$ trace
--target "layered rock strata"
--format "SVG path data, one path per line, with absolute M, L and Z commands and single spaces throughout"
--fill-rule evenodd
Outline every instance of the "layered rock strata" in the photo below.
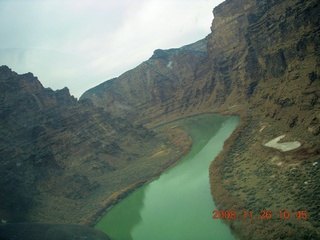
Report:
M 319 206 L 315 200 L 320 197 L 320 186 L 316 180 L 320 175 L 317 165 L 320 160 L 319 137 L 320 103 L 319 99 L 320 89 L 319 73 L 320 67 L 320 56 L 319 1 L 247 1 L 239 6 L 240 1 L 227 1 L 214 10 L 215 18 L 212 24 L 212 33 L 207 37 L 209 54 L 214 56 L 212 60 L 214 64 L 224 62 L 226 75 L 218 68 L 214 71 L 221 81 L 226 83 L 225 91 L 231 89 L 230 93 L 225 95 L 225 100 L 220 109 L 230 113 L 240 113 L 244 123 L 225 145 L 225 149 L 212 164 L 210 169 L 211 189 L 220 209 L 233 209 L 240 215 L 245 211 L 252 210 L 254 219 L 243 219 L 230 220 L 226 221 L 240 239 L 319 239 Z M 302 146 L 290 151 L 283 151 L 266 147 L 263 145 L 282 134 L 286 136 L 278 143 L 291 142 L 300 142 Z M 309 217 L 303 220 L 299 214 L 305 209 Z M 269 209 L 273 216 L 268 220 L 263 213 Z M 287 210 L 291 214 L 287 220 L 281 213 Z
M 242 124 L 226 143 L 224 150 L 210 166 L 211 191 L 220 210 L 233 209 L 239 214 L 251 209 L 258 218 L 262 211 L 271 210 L 274 214 L 271 220 L 252 219 L 228 219 L 227 223 L 240 239 L 314 239 L 320 237 L 319 220 L 319 207 L 320 187 L 316 179 L 320 177 L 318 165 L 320 161 L 319 137 L 320 131 L 320 15 L 320 3 L 316 0 L 265 1 L 249 0 L 227 0 L 214 9 L 214 18 L 211 28 L 211 32 L 206 38 L 206 52 L 197 45 L 191 45 L 185 48 L 166 50 L 156 50 L 151 58 L 134 69 L 85 93 L 82 97 L 91 99 L 96 106 L 111 108 L 115 114 L 128 117 L 133 121 L 151 126 L 174 119 L 204 112 L 220 112 L 226 114 L 239 114 L 242 118 Z M 286 136 L 279 142 L 298 142 L 302 145 L 293 150 L 284 152 L 263 145 L 282 134 Z M 291 214 L 289 219 L 280 218 L 279 211 L 289 210 Z M 296 212 L 305 210 L 309 214 L 306 219 L 297 218 Z M 187 50 L 191 46 L 193 51 Z
M 117 78 L 109 80 L 85 92 L 80 99 L 90 99 L 95 106 L 103 107 L 115 114 L 119 116 L 123 116 L 135 122 L 145 124 L 145 123 L 166 122 L 170 121 L 168 116 L 181 113 L 185 110 L 189 110 L 192 105 L 192 101 L 194 98 L 194 83 L 198 78 L 197 73 L 202 66 L 203 61 L 207 57 L 206 50 L 206 44 L 204 40 L 192 44 L 178 49 L 160 50 L 162 49 L 155 50 L 151 58 L 141 64 L 137 67 L 123 74 Z M 205 88 L 197 92 L 197 96 L 201 97 L 207 94 L 210 90 Z
M 4 222 L 27 222 L 90 224 L 98 218 L 106 208 L 125 196 L 124 188 L 127 192 L 153 177 L 178 160 L 181 155 L 188 151 L 190 144 L 188 139 L 179 146 L 174 143 L 183 133 L 168 136 L 164 133 L 159 134 L 140 125 L 134 125 L 126 120 L 119 117 L 114 117 L 100 108 L 95 108 L 90 100 L 78 101 L 70 95 L 67 88 L 56 91 L 43 87 L 36 77 L 31 73 L 20 75 L 5 66 L 1 66 L 0 71 L 0 181 L 1 188 L 0 195 L 0 218 Z M 108 198 L 120 191 L 123 195 L 106 202 Z M 163 151 L 167 154 L 156 155 L 159 151 Z
M 91 216 L 99 210 L 104 211 L 134 188 L 177 160 L 173 144 L 187 138 L 185 133 L 160 135 L 140 125 L 154 126 L 179 118 L 205 112 L 216 112 L 241 115 L 242 123 L 226 143 L 224 149 L 210 166 L 211 190 L 219 210 L 234 210 L 240 218 L 225 220 L 233 232 L 241 239 L 317 239 L 320 235 L 320 207 L 317 201 L 320 197 L 319 177 L 320 151 L 319 145 L 320 123 L 320 3 L 316 0 L 265 1 L 251 0 L 227 0 L 213 10 L 214 18 L 209 35 L 204 40 L 178 49 L 156 50 L 151 58 L 135 68 L 84 93 L 79 102 L 69 95 L 68 89 L 57 91 L 43 88 L 40 83 L 32 74 L 18 75 L 6 67 L 0 67 L 1 141 L 0 170 L 2 191 L 0 192 L 1 218 L 16 221 L 25 220 L 51 222 L 57 219 L 70 223 L 91 223 Z M 295 149 L 285 151 L 265 146 L 269 142 L 282 135 L 286 136 L 276 143 L 292 142 L 301 144 Z M 243 217 L 243 211 L 252 211 L 253 219 Z M 182 154 L 191 145 L 186 142 L 183 148 L 179 149 Z M 168 136 L 172 136 L 171 145 L 167 144 Z M 171 152 L 163 157 L 162 152 Z

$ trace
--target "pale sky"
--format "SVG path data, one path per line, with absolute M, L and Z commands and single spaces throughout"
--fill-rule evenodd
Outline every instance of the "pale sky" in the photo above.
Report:
M 135 67 L 152 56 L 154 49 L 162 49 L 177 48 L 200 40 L 210 33 L 210 28 L 213 18 L 212 9 L 224 0 L 0 0 L 0 65 L 8 65 L 14 72 L 21 73 L 32 72 L 42 83 L 45 87 L 49 87 L 55 90 L 67 86 L 75 97 L 79 98 L 83 92 L 105 81 L 118 76 Z

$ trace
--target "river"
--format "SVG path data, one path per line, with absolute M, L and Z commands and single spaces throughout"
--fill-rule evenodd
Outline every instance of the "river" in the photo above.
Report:
M 231 240 L 235 239 L 226 225 L 220 220 L 216 219 L 212 219 L 212 211 L 216 209 L 210 192 L 209 177 L 208 169 L 211 162 L 222 149 L 224 142 L 230 135 L 239 123 L 239 118 L 234 116 L 226 116 L 207 114 L 183 119 L 170 123 L 171 126 L 179 125 L 190 133 L 193 143 L 192 148 L 187 156 L 184 157 L 178 164 L 161 174 L 158 178 L 138 189 L 123 200 L 113 208 L 99 221 L 95 227 L 105 232 L 114 240 L 220 240 Z

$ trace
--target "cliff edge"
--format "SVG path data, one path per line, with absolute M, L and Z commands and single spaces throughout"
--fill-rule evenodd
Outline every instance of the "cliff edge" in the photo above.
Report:
M 70 95 L 67 88 L 57 91 L 44 88 L 32 73 L 19 75 L 4 66 L 0 67 L 0 158 L 1 190 L 0 195 L 1 219 L 11 221 L 61 222 L 91 224 L 106 210 L 132 190 L 174 163 L 191 145 L 187 141 L 181 149 L 173 143 L 187 138 L 184 132 L 166 134 L 154 132 L 153 127 L 182 117 L 209 112 L 240 115 L 242 120 L 240 126 L 225 143 L 224 149 L 212 163 L 209 170 L 211 189 L 219 211 L 234 210 L 224 218 L 226 222 L 239 239 L 320 239 L 320 204 L 319 168 L 320 160 L 320 5 L 319 0 L 269 0 L 227 0 L 213 10 L 214 16 L 210 33 L 205 39 L 181 48 L 164 50 L 158 48 L 151 57 L 136 68 L 86 91 L 78 101 Z M 159 152 L 173 153 L 164 157 Z M 174 154 L 178 148 L 179 154 Z
M 299 0 L 284 1 L 228 0 L 213 9 L 214 17 L 210 33 L 206 38 L 206 52 L 198 51 L 186 51 L 182 48 L 173 50 L 157 50 L 151 58 L 134 69 L 85 93 L 82 97 L 91 99 L 96 105 L 126 117 L 135 122 L 153 126 L 175 119 L 205 112 L 219 112 L 225 114 L 239 114 L 243 123 L 226 143 L 224 150 L 213 162 L 210 168 L 211 191 L 220 210 L 234 209 L 238 214 L 251 209 L 258 219 L 226 219 L 227 223 L 238 237 L 244 239 L 281 239 L 308 239 L 319 238 L 320 232 L 319 204 L 320 190 L 317 180 L 320 176 L 318 165 L 320 161 L 319 137 L 320 131 L 320 3 L 316 0 L 303 1 Z M 260 215 L 269 210 L 274 213 L 272 219 L 259 219 Z M 286 220 L 280 214 L 287 210 L 292 215 Z M 307 211 L 307 217 L 299 218 L 299 211 Z M 286 146 L 285 152 L 278 146 Z
M 31 73 L 18 75 L 6 66 L 0 66 L 0 73 L 0 183 L 1 187 L 0 196 L 0 219 L 4 222 L 26 222 L 78 224 L 91 225 L 111 206 L 121 199 L 133 189 L 154 177 L 178 160 L 181 156 L 187 152 L 191 145 L 190 141 L 180 141 L 181 145 L 177 146 L 173 142 L 186 133 L 175 133 L 169 130 L 171 137 L 167 137 L 166 132 L 158 133 L 139 125 L 133 125 L 129 121 L 119 117 L 115 117 L 101 108 L 95 108 L 89 100 L 77 101 L 69 92 L 67 88 L 55 91 L 43 87 L 39 80 Z M 156 155 L 160 150 L 167 154 Z

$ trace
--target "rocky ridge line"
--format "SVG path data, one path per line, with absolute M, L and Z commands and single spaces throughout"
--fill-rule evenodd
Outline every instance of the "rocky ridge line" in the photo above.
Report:
M 206 54 L 188 54 L 181 49 L 173 51 L 165 50 L 156 52 L 159 58 L 151 58 L 136 68 L 103 85 L 109 88 L 98 87 L 85 93 L 82 98 L 91 98 L 96 106 L 111 108 L 114 113 L 151 126 L 186 116 L 208 112 L 219 112 L 225 114 L 239 114 L 242 118 L 242 124 L 226 144 L 225 149 L 212 164 L 210 170 L 211 190 L 217 203 L 222 210 L 235 209 L 239 213 L 247 209 L 253 209 L 256 215 L 262 210 L 269 209 L 276 213 L 282 210 L 290 210 L 293 218 L 286 220 L 275 218 L 271 221 L 261 221 L 227 220 L 228 224 L 237 236 L 243 239 L 311 239 L 320 237 L 319 220 L 319 206 L 315 200 L 320 198 L 319 185 L 315 179 L 320 178 L 320 173 L 317 167 L 319 162 L 320 106 L 320 3 L 316 0 L 303 1 L 299 0 L 285 1 L 227 0 L 213 10 L 215 17 L 212 23 L 211 32 L 206 38 L 207 49 Z M 295 150 L 283 152 L 265 147 L 264 144 L 277 137 L 285 135 L 284 142 L 300 142 L 302 146 Z M 307 220 L 295 219 L 293 213 L 306 208 L 309 214 Z M 135 104 L 130 108 L 119 108 L 124 101 Z M 146 98 L 135 99 L 137 91 Z
M 122 118 L 116 117 L 100 108 L 94 107 L 90 100 L 77 101 L 69 92 L 67 88 L 55 91 L 43 87 L 37 78 L 30 73 L 20 75 L 14 72 L 6 66 L 0 66 L 0 73 L 0 183 L 1 187 L 0 196 L 0 219 L 4 222 L 30 222 L 79 224 L 91 225 L 101 216 L 108 203 L 104 203 L 109 197 L 125 189 L 129 190 L 154 177 L 177 161 L 190 147 L 189 141 L 181 141 L 181 146 L 175 145 L 175 141 L 185 133 L 175 134 L 168 138 L 165 132 L 159 134 L 140 125 L 134 125 Z M 154 154 L 164 150 L 168 154 L 160 155 Z

